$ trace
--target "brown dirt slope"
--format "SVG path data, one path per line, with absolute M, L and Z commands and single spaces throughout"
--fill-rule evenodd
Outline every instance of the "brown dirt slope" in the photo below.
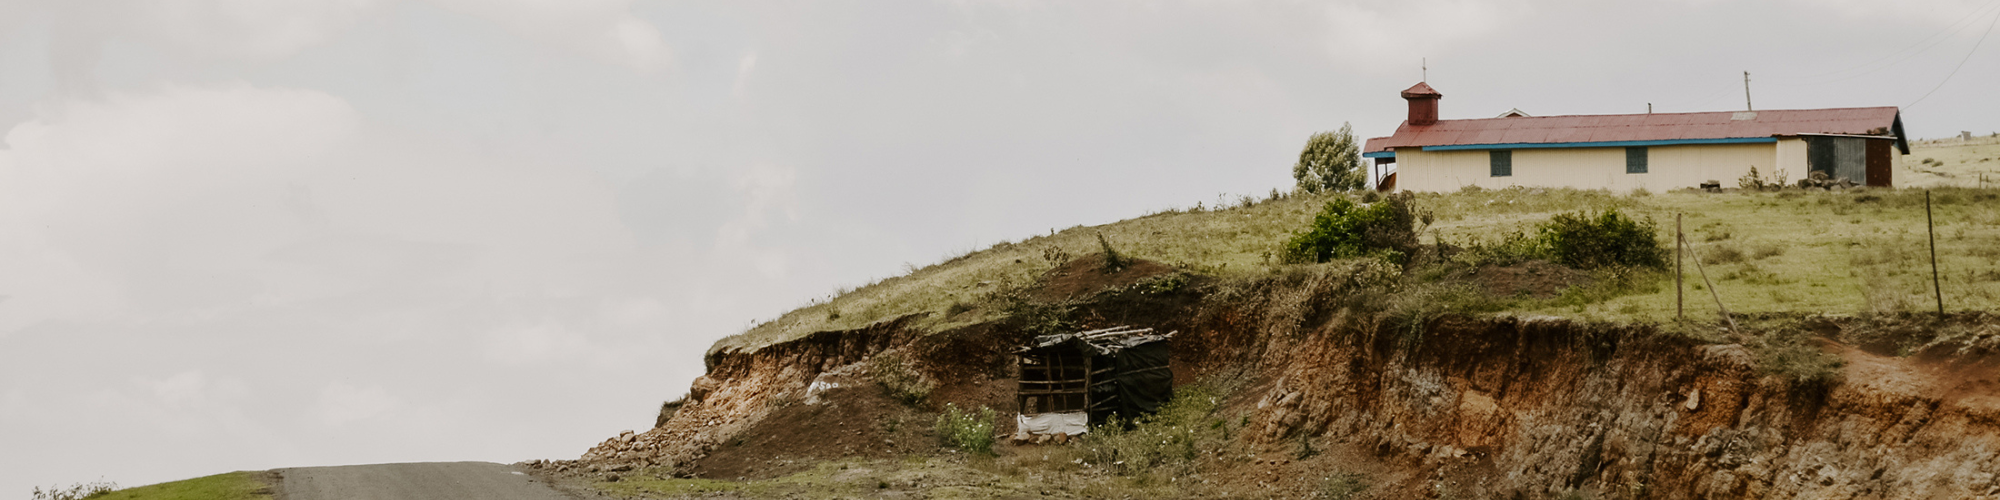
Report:
M 2000 378 L 1991 350 L 1918 350 L 1916 356 L 1896 358 L 1832 341 L 1883 329 L 1883 319 L 1813 319 L 1825 349 L 1845 358 L 1844 382 L 1816 386 L 1768 374 L 1762 367 L 1756 330 L 1720 342 L 1664 332 L 1656 326 L 1583 322 L 1553 318 L 1438 314 L 1410 317 L 1369 310 L 1368 269 L 1331 263 L 1231 281 L 1193 276 L 1179 287 L 1093 285 L 1051 297 L 1085 295 L 1072 315 L 1082 327 L 1125 324 L 1177 331 L 1172 362 L 1177 384 L 1226 376 L 1241 379 L 1216 413 L 1246 424 L 1226 450 L 1205 450 L 1189 482 L 1170 497 L 1306 497 L 1321 492 L 1322 479 L 1344 471 L 1369 473 L 1371 498 L 1552 498 L 1580 492 L 1594 498 L 1993 498 L 2000 488 Z M 657 429 L 607 440 L 578 461 L 552 464 L 555 469 L 603 473 L 651 466 L 706 477 L 769 477 L 787 473 L 814 459 L 944 453 L 923 432 L 942 403 L 1009 409 L 1009 348 L 1024 339 L 1014 324 L 990 323 L 933 334 L 909 331 L 893 320 L 854 331 L 827 332 L 749 352 L 718 352 L 682 410 Z M 865 374 L 866 360 L 887 353 L 905 353 L 917 370 L 939 383 L 930 400 L 913 407 L 887 399 Z M 2000 343 L 1984 314 L 1966 314 L 1938 326 L 1986 333 L 1966 346 Z M 1001 455 L 1046 458 L 1050 451 L 1002 446 Z M 840 384 L 815 394 L 814 381 Z

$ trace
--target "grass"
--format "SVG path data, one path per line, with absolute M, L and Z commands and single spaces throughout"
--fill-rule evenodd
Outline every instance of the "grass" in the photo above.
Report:
M 659 470 L 643 471 L 615 482 L 595 482 L 590 488 L 616 498 L 693 498 L 723 495 L 732 497 L 829 499 L 921 496 L 934 499 L 1051 497 L 1060 498 L 1092 497 L 1090 491 L 1142 491 L 1128 488 L 1115 478 L 1099 478 L 1062 482 L 1042 482 L 1036 476 L 1005 472 L 1015 464 L 983 456 L 952 455 L 893 459 L 848 459 L 819 462 L 809 469 L 781 477 L 741 481 L 727 481 L 672 477 Z
M 1423 243 L 1482 241 L 1498 243 L 1509 233 L 1533 233 L 1535 226 L 1562 212 L 1617 210 L 1638 220 L 1652 219 L 1669 247 L 1677 213 L 1721 300 L 1733 313 L 1886 314 L 1936 309 L 1931 293 L 1922 190 L 1906 189 L 1705 193 L 1691 190 L 1632 193 L 1563 189 L 1470 190 L 1416 195 L 1413 206 L 1434 213 L 1435 220 L 1420 238 Z M 713 349 L 754 349 L 818 331 L 848 329 L 913 314 L 923 315 L 910 326 L 935 331 L 1006 317 L 1010 313 L 998 290 L 1017 289 L 1070 258 L 1114 244 L 1121 255 L 1164 262 L 1192 272 L 1227 278 L 1266 274 L 1283 269 L 1284 244 L 1332 198 L 1356 195 L 1241 197 L 1227 208 L 1171 210 L 1095 227 L 1078 227 L 974 251 L 851 290 L 843 290 L 718 342 Z M 2000 174 L 1994 174 L 1990 188 L 1940 187 L 1933 189 L 1940 275 L 1947 309 L 1992 309 L 2000 295 Z M 1513 313 L 1612 321 L 1659 322 L 1675 320 L 1675 291 L 1670 271 L 1647 283 L 1628 283 L 1617 293 L 1587 294 L 1580 300 L 1522 302 Z M 2000 157 L 2000 140 L 1975 139 L 1976 146 L 1919 146 L 1896 175 L 1900 185 L 1924 185 L 1927 174 L 1904 172 L 1927 156 L 1940 158 L 1944 166 L 1921 166 L 1962 179 L 2000 160 L 1981 163 L 1973 158 Z M 1691 261 L 1685 272 L 1688 318 L 1716 319 L 1715 305 Z
M 271 486 L 259 478 L 259 473 L 239 471 L 197 478 L 118 490 L 98 496 L 88 497 L 94 500 L 248 500 L 272 498 Z
M 1901 187 L 1929 188 L 1940 187 L 1979 187 L 1981 173 L 1986 175 L 1986 188 L 2000 187 L 2000 136 L 1980 135 L 1967 142 L 1961 142 L 1957 138 L 1923 141 L 1913 141 L 1911 154 L 1902 158 L 1901 164 L 1893 173 L 1897 185 Z M 1923 161 L 1927 158 L 1934 161 L 1928 164 Z
M 1152 414 L 1128 421 L 1115 420 L 1099 426 L 1083 436 L 1080 446 L 1085 461 L 1120 474 L 1159 473 L 1173 474 L 1182 472 L 1206 451 L 1221 446 L 1228 422 L 1214 415 L 1219 397 L 1214 391 L 1200 384 L 1192 384 L 1176 388 L 1174 397 Z

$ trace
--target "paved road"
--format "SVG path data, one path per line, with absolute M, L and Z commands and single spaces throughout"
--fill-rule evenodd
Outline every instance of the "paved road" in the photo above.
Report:
M 278 469 L 282 498 L 294 500 L 574 500 L 512 466 L 485 462 L 437 462 Z

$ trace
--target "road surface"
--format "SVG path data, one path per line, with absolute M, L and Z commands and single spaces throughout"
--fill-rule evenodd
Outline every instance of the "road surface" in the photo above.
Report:
M 275 469 L 281 478 L 279 488 L 289 500 L 574 500 L 512 466 L 485 462 L 437 462 Z

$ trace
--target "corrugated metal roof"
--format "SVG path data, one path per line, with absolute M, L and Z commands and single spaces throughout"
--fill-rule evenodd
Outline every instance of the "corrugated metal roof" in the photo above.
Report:
M 1420 82 L 1401 92 L 1402 97 L 1409 98 L 1424 96 L 1442 97 L 1442 95 L 1424 82 Z
M 1896 136 L 1900 147 L 1902 142 L 1898 108 L 1894 107 L 1850 108 L 1740 112 L 1666 113 L 1621 115 L 1582 115 L 1445 120 L 1424 126 L 1401 125 L 1393 136 L 1366 140 L 1365 151 L 1376 152 L 1402 147 L 1489 144 L 1538 144 L 1772 137 L 1806 134 L 1835 134 L 1881 136 Z

